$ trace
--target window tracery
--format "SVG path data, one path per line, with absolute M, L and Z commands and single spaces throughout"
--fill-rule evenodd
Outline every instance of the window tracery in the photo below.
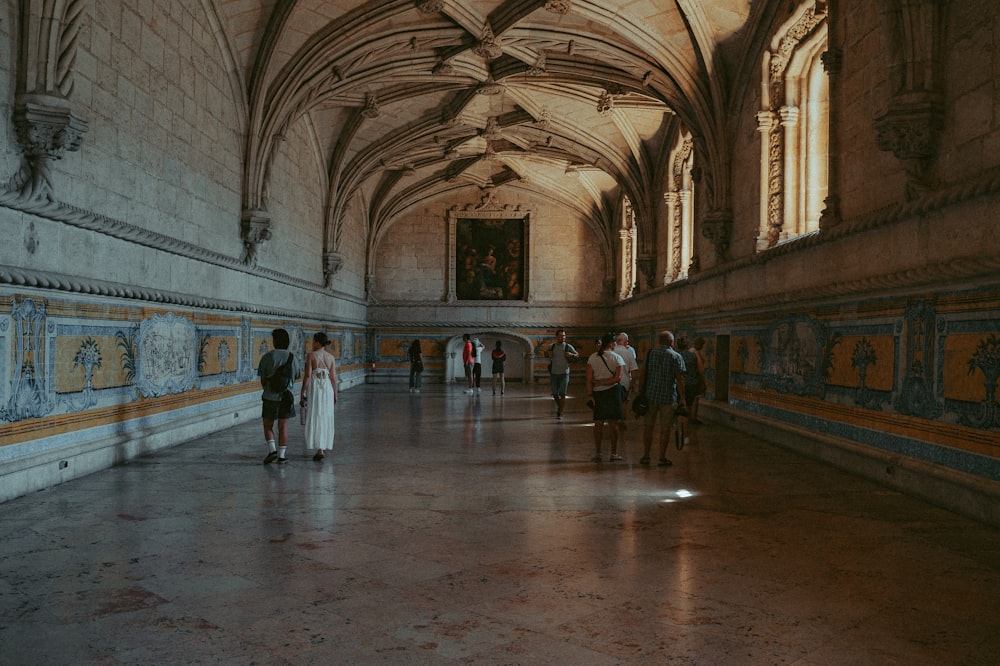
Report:
M 698 264 L 697 253 L 694 246 L 694 192 L 693 183 L 694 155 L 692 135 L 687 131 L 682 131 L 678 136 L 670 155 L 670 174 L 664 198 L 667 208 L 667 228 L 666 269 L 663 276 L 663 284 L 686 278 L 689 273 L 689 266 Z
M 817 2 L 803 5 L 775 36 L 763 62 L 763 110 L 757 114 L 757 128 L 761 137 L 761 191 L 760 226 L 756 247 L 759 252 L 786 240 L 818 231 L 828 190 L 829 146 L 829 79 L 821 58 L 828 47 L 826 3 Z

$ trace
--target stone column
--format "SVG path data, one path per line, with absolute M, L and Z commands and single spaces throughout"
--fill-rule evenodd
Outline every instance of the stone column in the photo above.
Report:
M 786 240 L 790 234 L 798 234 L 803 231 L 800 227 L 802 220 L 799 212 L 800 188 L 803 184 L 799 180 L 799 161 L 800 153 L 798 140 L 800 108 L 793 106 L 782 106 L 778 112 L 783 133 L 783 169 L 784 177 L 781 189 L 783 194 L 782 223 L 776 240 Z M 789 228 L 793 223 L 795 228 Z M 774 235 L 773 228 L 770 234 Z
M 672 238 L 672 233 L 659 234 L 664 238 L 657 243 L 663 247 L 659 248 L 657 254 L 666 258 L 666 266 L 663 272 L 663 284 L 665 285 L 676 279 L 679 274 L 679 263 L 680 259 L 679 255 L 675 257 L 674 248 L 676 244 L 675 239 Z M 668 232 L 672 231 L 673 222 L 675 218 L 678 200 L 678 196 L 677 192 L 667 192 L 663 195 L 667 208 Z
M 772 147 L 771 142 L 772 130 L 778 117 L 773 112 L 766 110 L 757 113 L 757 127 L 761 140 L 760 163 L 760 226 L 756 244 L 756 251 L 766 250 L 770 245 L 768 239 L 771 215 L 771 206 L 772 190 L 776 186 L 780 187 L 780 173 L 778 184 L 771 184 L 776 175 L 771 173 L 771 155 Z

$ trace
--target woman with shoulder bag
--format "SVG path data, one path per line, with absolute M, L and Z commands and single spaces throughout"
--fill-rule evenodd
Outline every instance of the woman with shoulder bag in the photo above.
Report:
M 610 349 L 616 340 L 614 334 L 609 333 L 602 336 L 598 351 L 591 355 L 588 360 L 586 377 L 588 400 L 587 404 L 592 408 L 594 415 L 594 432 L 595 454 L 591 462 L 602 462 L 601 449 L 605 420 L 609 425 L 611 444 L 611 461 L 623 460 L 617 451 L 619 435 L 619 423 L 623 418 L 620 382 L 625 365 L 624 359 Z

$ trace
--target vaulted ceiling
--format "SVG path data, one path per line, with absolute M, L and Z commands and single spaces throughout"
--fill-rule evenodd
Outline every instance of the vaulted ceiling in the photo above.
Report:
M 522 187 L 579 213 L 610 238 L 614 233 L 614 213 L 623 194 L 631 199 L 640 218 L 651 215 L 662 192 L 667 151 L 682 126 L 694 134 L 699 161 L 709 173 L 727 168 L 728 79 L 750 65 L 744 59 L 762 3 L 740 0 L 217 0 L 216 12 L 247 96 L 245 208 L 254 210 L 267 208 L 268 172 L 276 142 L 296 123 L 306 122 L 322 150 L 328 177 L 328 247 L 353 198 L 363 193 L 371 238 L 378 237 L 398 214 L 428 198 L 459 189 Z M 716 206 L 725 205 L 726 194 L 722 176 L 709 186 Z

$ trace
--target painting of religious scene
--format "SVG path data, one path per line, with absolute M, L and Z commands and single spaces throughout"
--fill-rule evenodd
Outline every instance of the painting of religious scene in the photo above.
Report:
M 525 224 L 524 219 L 469 219 L 459 218 L 456 225 L 456 295 L 459 300 L 525 300 L 524 240 Z

